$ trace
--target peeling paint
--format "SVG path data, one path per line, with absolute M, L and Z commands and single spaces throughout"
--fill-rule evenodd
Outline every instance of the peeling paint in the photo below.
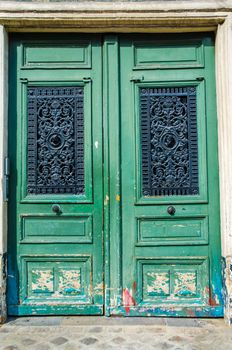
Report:
M 64 294 L 79 294 L 81 291 L 81 273 L 80 269 L 76 269 L 74 270 L 60 270 L 59 273 L 59 285 L 58 289 L 59 293 Z
M 147 293 L 150 295 L 169 295 L 170 293 L 170 279 L 169 272 L 148 272 L 147 275 Z
M 176 272 L 175 275 L 175 279 L 174 294 L 176 295 L 187 296 L 191 296 L 196 295 L 197 291 L 197 276 L 195 272 L 191 273 L 193 272 Z
M 121 305 L 122 293 L 122 292 L 121 288 L 119 288 L 115 290 L 114 288 L 109 288 L 108 286 L 107 290 L 110 291 L 111 296 L 110 301 L 110 307 L 115 308 L 119 305 Z
M 207 290 L 209 298 L 209 303 L 211 306 L 215 306 L 220 305 L 218 298 L 215 298 L 215 296 L 211 288 L 207 288 Z
M 31 290 L 34 292 L 53 292 L 53 271 L 51 270 L 32 270 L 32 279 Z
M 196 317 L 196 313 L 193 311 L 195 310 L 189 309 L 186 310 L 186 315 L 189 317 Z
M 94 288 L 94 295 L 98 295 L 102 296 L 104 287 L 103 283 L 101 283 L 97 284 Z
M 118 201 L 119 203 L 120 199 L 120 195 L 117 194 L 116 197 L 116 201 Z
M 107 195 L 106 194 L 104 201 L 104 206 L 106 206 L 108 204 L 109 200 L 109 196 Z
M 231 270 L 232 262 L 232 258 L 231 256 L 227 256 L 229 257 L 222 258 L 223 266 L 223 275 L 224 295 L 224 309 L 225 317 L 228 323 L 232 325 L 232 268 Z
M 99 146 L 99 142 L 97 141 L 95 141 L 95 147 L 97 150 Z
M 133 286 L 134 292 L 136 292 L 137 286 L 136 280 L 135 282 L 134 280 Z

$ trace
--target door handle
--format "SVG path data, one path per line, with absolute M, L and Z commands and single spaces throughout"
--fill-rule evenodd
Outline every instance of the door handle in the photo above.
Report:
M 61 209 L 60 205 L 56 204 L 53 204 L 52 207 L 52 211 L 57 214 L 61 214 L 62 213 L 62 209 Z
M 171 206 L 170 205 L 167 209 L 168 214 L 173 215 L 174 215 L 176 211 L 175 207 Z

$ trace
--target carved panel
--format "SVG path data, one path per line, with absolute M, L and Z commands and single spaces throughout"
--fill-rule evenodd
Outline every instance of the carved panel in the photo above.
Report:
M 60 294 L 69 294 L 69 295 L 73 294 L 77 294 L 81 292 L 81 268 L 73 270 L 68 269 L 64 270 L 64 269 L 59 270 L 59 285 L 58 289 Z
M 83 87 L 28 87 L 28 150 L 27 173 L 27 190 L 29 194 L 84 194 L 84 123 L 83 106 L 84 94 Z
M 32 283 L 31 288 L 32 292 L 37 293 L 42 293 L 53 292 L 54 288 L 53 271 L 52 269 L 35 269 L 31 271 L 32 277 Z
M 188 258 L 190 257 L 180 258 L 151 258 L 143 259 L 137 258 L 137 278 L 136 282 L 137 288 L 137 296 L 138 304 L 143 305 L 163 305 L 167 304 L 172 305 L 177 305 L 183 301 L 187 304 L 208 304 L 209 298 L 209 268 L 208 259 L 195 257 L 196 258 Z
M 194 195 L 199 194 L 198 177 L 198 157 L 197 134 L 196 99 L 196 87 L 189 87 L 161 88 L 140 88 L 140 95 L 141 138 L 142 156 L 142 192 L 144 196 Z
M 90 255 L 81 256 L 79 255 L 71 255 L 67 254 L 64 256 L 52 255 L 49 257 L 45 255 L 27 256 L 22 259 L 22 278 L 20 291 L 21 293 L 22 303 L 27 304 L 31 302 L 35 305 L 37 303 L 47 305 L 47 303 L 71 303 L 80 302 L 83 304 L 88 303 L 92 303 L 92 264 Z
M 160 271 L 156 272 L 152 271 L 148 271 L 147 274 L 147 295 L 152 296 L 163 296 L 170 295 L 170 271 L 162 272 Z
M 187 296 L 185 297 L 191 296 L 195 296 L 197 292 L 197 273 L 196 271 L 192 272 L 182 272 L 178 271 L 180 272 L 175 272 L 174 292 L 174 294 L 177 296 Z

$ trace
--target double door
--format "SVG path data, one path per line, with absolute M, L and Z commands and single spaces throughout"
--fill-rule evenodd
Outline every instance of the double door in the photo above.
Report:
M 10 54 L 9 153 L 11 164 L 9 210 L 8 307 L 10 315 L 51 314 L 72 314 L 146 316 L 154 315 L 183 316 L 222 316 L 220 258 L 218 172 L 217 153 L 217 133 L 214 72 L 214 44 L 211 35 L 166 35 L 162 36 L 148 35 L 57 35 L 15 35 L 11 37 Z

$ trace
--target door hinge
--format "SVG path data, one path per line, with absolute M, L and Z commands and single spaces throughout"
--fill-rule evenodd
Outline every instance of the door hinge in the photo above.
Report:
M 10 168 L 10 161 L 9 157 L 5 157 L 4 162 L 4 171 L 3 188 L 3 201 L 6 202 L 8 201 L 9 197 L 9 186 Z

